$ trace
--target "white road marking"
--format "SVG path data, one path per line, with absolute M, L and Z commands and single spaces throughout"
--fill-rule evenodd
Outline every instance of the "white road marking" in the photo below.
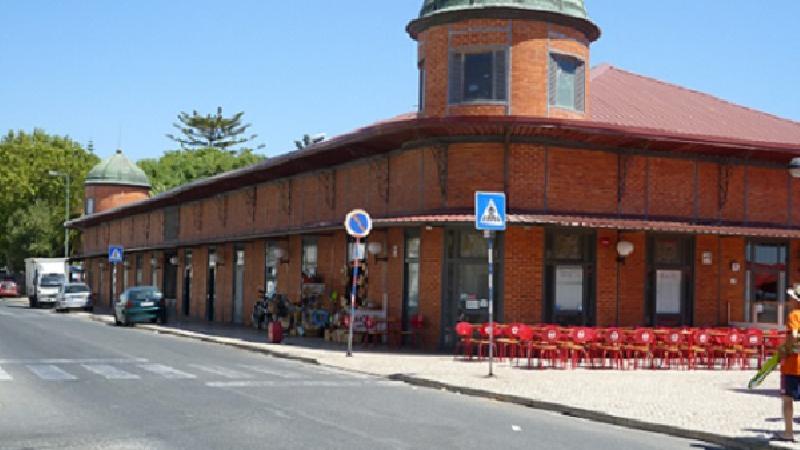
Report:
M 207 366 L 195 364 L 189 364 L 189 366 L 205 372 L 224 377 L 230 379 L 248 379 L 253 378 L 253 375 L 226 368 L 221 366 Z
M 69 373 L 54 365 L 27 365 L 26 367 L 41 379 L 49 381 L 56 381 L 77 380 L 77 377 Z
M 371 376 L 357 373 L 348 372 L 348 371 L 320 365 L 310 366 L 311 370 L 319 371 L 350 378 L 365 379 L 372 378 Z
M 140 379 L 138 375 L 127 372 L 111 365 L 99 364 L 83 364 L 82 366 L 88 370 L 107 379 L 119 380 Z
M 284 381 L 255 380 L 253 381 L 239 381 L 217 382 L 208 382 L 204 384 L 209 387 L 359 387 L 364 386 L 364 383 L 359 381 L 326 381 L 322 380 Z
M 138 366 L 150 372 L 157 374 L 165 378 L 170 379 L 192 379 L 196 378 L 196 375 L 190 374 L 165 365 L 159 364 L 142 364 Z
M 291 379 L 302 379 L 309 378 L 309 376 L 299 373 L 294 372 L 277 370 L 264 366 L 242 365 L 240 366 L 249 370 L 263 374 L 275 376 L 280 378 Z
M 65 358 L 46 358 L 44 359 L 0 359 L 0 364 L 96 364 L 101 364 L 105 363 L 110 364 L 123 364 L 146 363 L 150 360 L 143 358 L 128 358 L 124 359 L 120 358 L 79 358 L 75 359 Z
M 0 381 L 7 381 L 12 380 L 12 377 L 5 371 L 0 366 Z
M 327 388 L 346 387 L 383 386 L 387 386 L 398 387 L 404 384 L 388 381 L 369 382 L 359 381 L 346 381 L 342 380 L 338 381 L 324 380 L 293 380 L 289 381 L 257 380 L 247 381 L 233 381 L 211 382 L 206 382 L 205 385 L 209 387 L 310 387 L 323 387 Z

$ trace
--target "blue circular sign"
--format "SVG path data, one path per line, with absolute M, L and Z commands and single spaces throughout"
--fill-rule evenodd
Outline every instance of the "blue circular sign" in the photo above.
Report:
M 363 210 L 354 210 L 349 213 L 346 216 L 344 225 L 349 235 L 359 238 L 364 238 L 369 234 L 372 228 L 372 222 L 371 218 L 367 212 Z

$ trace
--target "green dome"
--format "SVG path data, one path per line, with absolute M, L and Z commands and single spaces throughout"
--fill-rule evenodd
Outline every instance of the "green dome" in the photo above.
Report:
M 586 10 L 584 0 L 424 0 L 419 17 L 409 24 L 408 31 L 414 38 L 425 28 L 459 19 L 484 18 L 529 18 L 537 16 L 551 18 L 575 27 L 584 32 L 589 40 L 593 41 L 599 38 L 600 30 L 590 19 Z
M 107 184 L 137 186 L 150 188 L 150 184 L 147 175 L 138 167 L 124 156 L 121 150 L 117 150 L 114 155 L 92 168 L 87 175 L 85 184 Z
M 444 11 L 471 9 L 477 9 L 491 7 L 504 7 L 529 10 L 553 12 L 584 19 L 588 19 L 588 15 L 585 8 L 584 0 L 425 0 L 420 13 L 420 18 Z

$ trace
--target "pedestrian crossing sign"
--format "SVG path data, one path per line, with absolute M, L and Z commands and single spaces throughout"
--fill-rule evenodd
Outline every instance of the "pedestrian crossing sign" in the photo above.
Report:
M 122 263 L 124 255 L 124 248 L 121 246 L 109 246 L 109 251 L 108 255 L 109 263 Z
M 506 229 L 506 200 L 505 193 L 491 192 L 475 192 L 475 208 L 476 230 L 503 231 Z

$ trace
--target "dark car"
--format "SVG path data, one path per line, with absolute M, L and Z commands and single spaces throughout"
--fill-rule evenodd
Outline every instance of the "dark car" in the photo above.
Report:
M 164 307 L 162 294 L 157 288 L 150 286 L 135 286 L 124 291 L 114 305 L 114 317 L 116 325 L 131 325 L 137 323 L 147 322 L 156 323 L 159 319 L 163 317 Z

